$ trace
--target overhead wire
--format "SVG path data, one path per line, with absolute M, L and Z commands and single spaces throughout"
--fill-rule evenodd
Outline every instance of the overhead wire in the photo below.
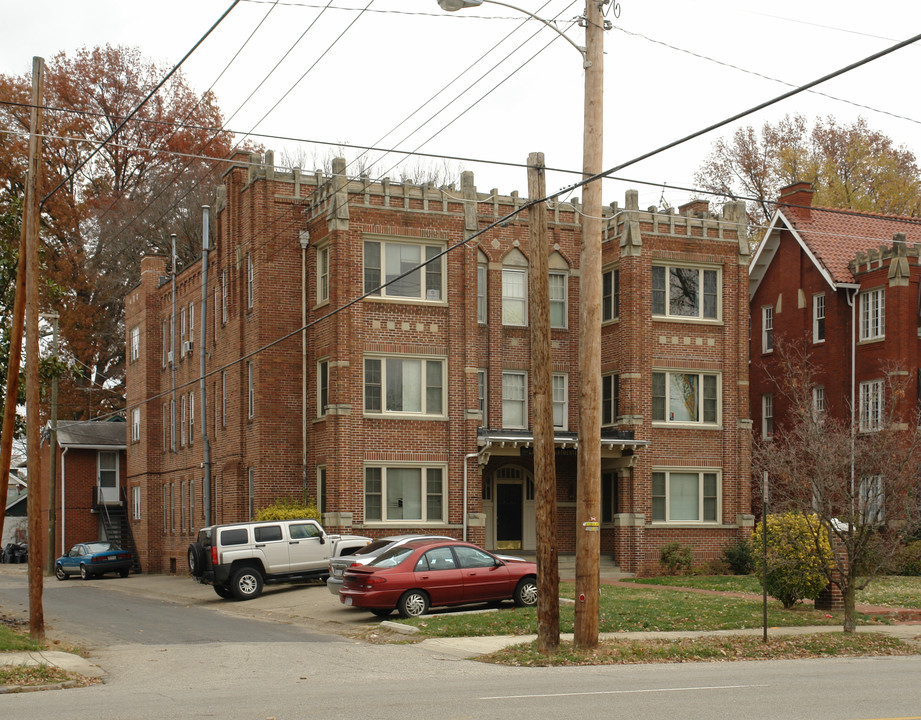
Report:
M 468 237 L 451 245 L 415 266 L 342 304 L 319 317 L 201 376 L 181 385 L 177 389 L 194 385 L 205 379 L 258 355 L 351 307 L 370 296 L 379 294 L 381 289 L 398 282 L 428 265 L 440 260 L 449 253 L 470 243 L 477 238 L 506 223 L 536 204 L 550 201 L 571 190 L 605 178 L 617 171 L 660 153 L 720 127 L 791 97 L 819 84 L 876 60 L 920 40 L 919 34 L 785 93 L 751 107 L 696 132 L 647 152 L 607 170 L 600 172 L 572 185 L 540 198 L 531 199 L 473 233 Z M 126 407 L 126 411 L 163 397 L 172 391 L 168 391 L 145 399 L 133 405 Z

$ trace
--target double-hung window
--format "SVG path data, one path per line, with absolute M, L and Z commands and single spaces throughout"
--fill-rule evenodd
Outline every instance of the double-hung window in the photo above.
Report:
M 762 438 L 768 439 L 773 437 L 774 423 L 774 399 L 772 393 L 767 393 L 762 395 Z
M 602 322 L 607 322 L 619 317 L 619 269 L 613 268 L 602 273 Z
M 884 521 L 884 494 L 883 477 L 878 475 L 861 478 L 859 486 L 859 508 L 863 524 L 876 525 Z
M 824 342 L 826 329 L 825 324 L 826 307 L 825 302 L 825 297 L 824 293 L 821 293 L 813 295 L 813 343 L 819 343 Z
M 652 372 L 652 422 L 707 424 L 719 424 L 719 376 L 715 374 L 679 372 Z
M 885 336 L 885 294 L 882 288 L 860 293 L 859 311 L 860 315 L 859 326 L 859 337 L 860 341 L 880 339 Z
M 320 360 L 317 365 L 317 416 L 321 417 L 327 414 L 329 402 L 329 364 L 328 360 Z
M 602 426 L 612 426 L 616 423 L 619 412 L 619 375 L 615 374 L 604 374 L 602 378 L 602 418 L 601 422 Z
M 365 466 L 365 522 L 416 522 L 441 523 L 445 521 L 446 511 L 446 469 L 442 466 Z
M 135 326 L 131 328 L 129 335 L 129 357 L 131 362 L 136 362 L 139 358 L 140 332 L 139 326 Z
M 554 328 L 567 328 L 567 274 L 558 272 L 551 272 L 549 278 L 550 325 Z
M 488 377 L 487 370 L 483 369 L 477 369 L 477 388 L 478 406 L 481 416 L 481 427 L 488 427 L 487 411 L 488 405 Z
M 431 416 L 443 416 L 446 405 L 445 376 L 446 363 L 444 359 L 433 359 L 413 357 L 367 357 L 364 362 L 364 409 L 366 413 L 399 414 L 411 414 Z
M 769 353 L 773 351 L 773 321 L 774 309 L 772 305 L 762 306 L 762 353 Z
M 566 430 L 568 426 L 568 376 L 565 374 L 552 374 L 552 405 L 553 427 L 559 429 Z
M 527 428 L 527 382 L 526 373 L 514 371 L 502 372 L 502 394 L 503 428 Z
M 424 301 L 442 301 L 444 297 L 444 257 L 438 257 L 444 250 L 443 245 L 423 244 L 406 241 L 370 240 L 364 242 L 364 291 L 376 296 Z M 389 283 L 384 287 L 380 287 L 383 283 Z
M 813 417 L 816 422 L 822 422 L 826 408 L 825 390 L 824 386 L 816 386 L 812 388 L 812 405 Z
M 527 325 L 528 314 L 527 309 L 527 268 L 504 267 L 502 273 L 502 317 L 503 325 L 511 325 L 522 326 Z
M 227 305 L 228 291 L 226 279 L 226 271 L 222 271 L 220 284 L 221 286 L 221 323 L 224 324 L 227 322 Z
M 715 269 L 671 266 L 652 266 L 652 315 L 684 319 L 719 319 L 719 271 Z
M 246 278 L 247 300 L 247 308 L 252 309 L 254 305 L 254 267 L 251 253 L 247 253 L 246 260 Z
M 132 442 L 139 442 L 140 438 L 140 408 L 136 407 L 131 410 L 131 438 Z
M 487 309 L 487 293 L 488 265 L 484 262 L 479 262 L 477 266 L 477 319 L 478 323 L 485 324 L 488 318 Z
M 190 445 L 194 444 L 195 421 L 195 396 L 194 391 L 190 391 L 188 395 L 189 430 L 188 443 Z
M 325 246 L 317 250 L 317 255 L 316 262 L 317 266 L 316 299 L 317 304 L 321 304 L 327 302 L 329 298 L 329 247 Z
M 652 522 L 717 523 L 719 517 L 720 495 L 720 484 L 719 473 L 714 471 L 700 471 L 679 469 L 652 471 Z
M 864 432 L 881 431 L 884 421 L 884 383 L 882 379 L 859 383 L 859 431 Z
M 180 447 L 184 447 L 186 444 L 186 434 L 187 402 L 187 397 L 184 393 L 180 398 L 180 430 L 179 441 Z
M 248 416 L 251 420 L 255 414 L 255 407 L 254 364 L 251 360 L 247 364 L 248 410 Z

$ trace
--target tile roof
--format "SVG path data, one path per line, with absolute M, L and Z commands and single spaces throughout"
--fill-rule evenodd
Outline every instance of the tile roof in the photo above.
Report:
M 852 283 L 856 281 L 848 266 L 849 262 L 856 259 L 856 254 L 883 246 L 891 247 L 894 233 L 904 233 L 908 243 L 921 244 L 921 218 L 914 218 L 847 211 L 827 212 L 827 208 L 812 207 L 809 213 L 792 208 L 782 210 L 783 215 L 820 262 L 828 271 L 835 283 Z

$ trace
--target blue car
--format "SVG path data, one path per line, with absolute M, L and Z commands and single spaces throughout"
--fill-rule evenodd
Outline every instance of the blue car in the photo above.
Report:
M 92 577 L 116 571 L 121 577 L 127 577 L 132 563 L 132 556 L 129 551 L 122 549 L 105 540 L 74 545 L 67 555 L 58 558 L 55 563 L 55 576 L 62 581 L 67 579 L 69 575 L 79 573 L 82 579 L 86 580 Z

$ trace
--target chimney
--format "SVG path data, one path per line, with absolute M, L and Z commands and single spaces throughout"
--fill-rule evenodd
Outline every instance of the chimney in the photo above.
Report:
M 791 184 L 785 187 L 780 190 L 779 202 L 783 204 L 779 209 L 790 210 L 806 220 L 811 219 L 811 210 L 813 195 L 814 194 L 811 183 L 799 181 Z
M 709 216 L 709 205 L 708 200 L 694 199 L 678 207 L 678 214 L 682 216 L 701 218 L 705 218 Z

